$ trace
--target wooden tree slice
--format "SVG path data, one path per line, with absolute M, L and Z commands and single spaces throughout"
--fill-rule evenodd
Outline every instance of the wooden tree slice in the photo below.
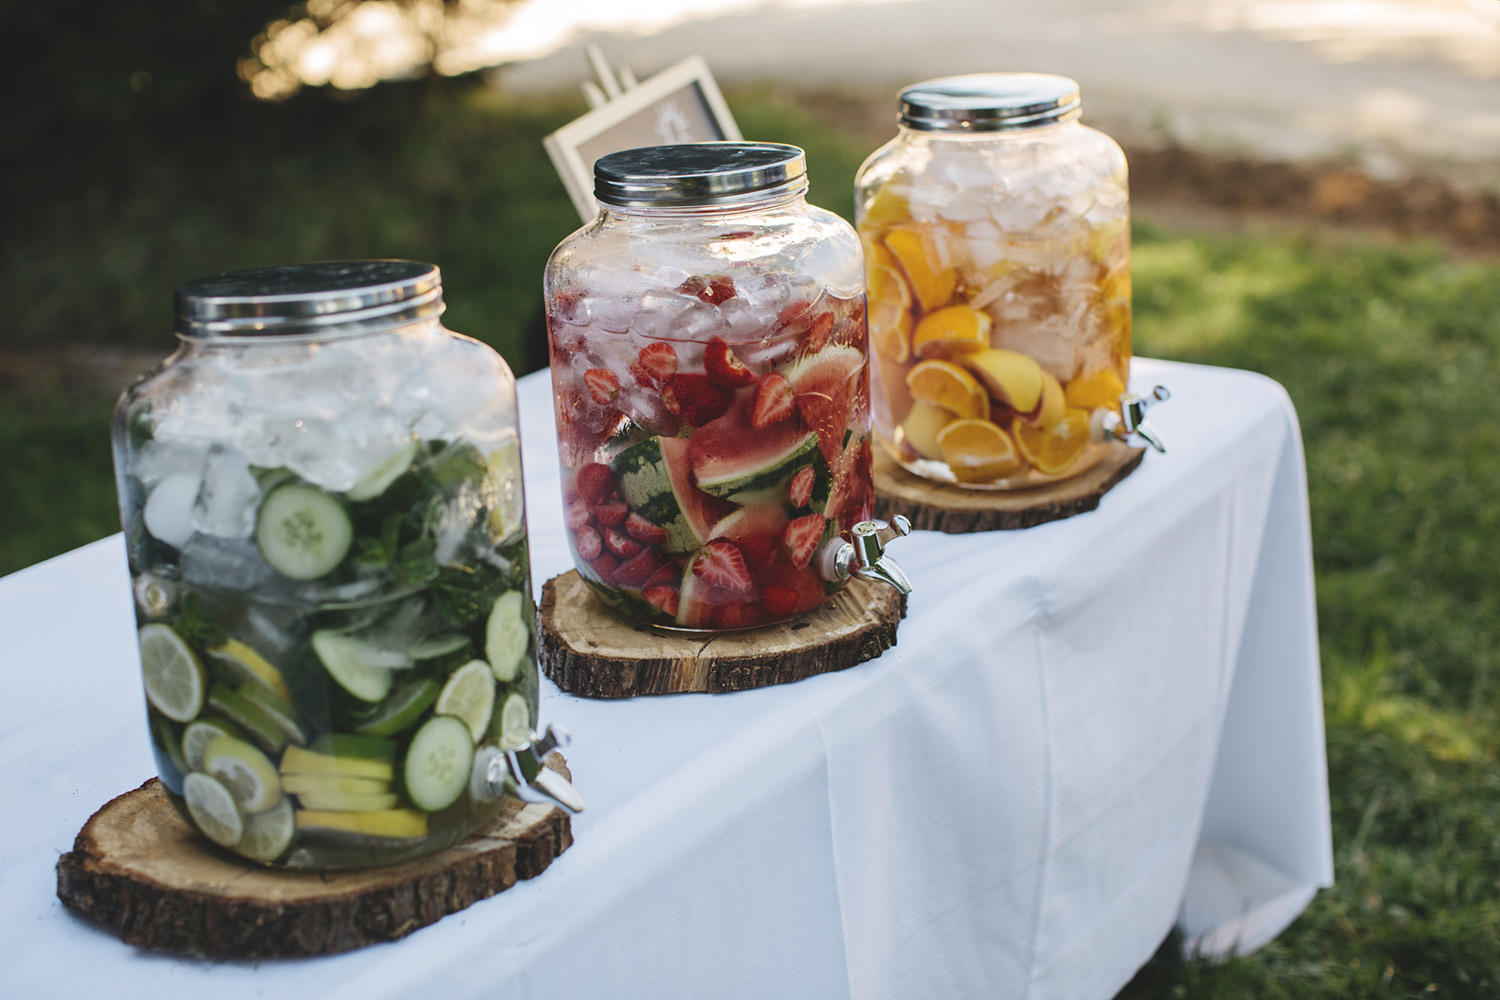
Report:
M 1140 465 L 1145 450 L 1115 443 L 1098 463 L 1073 478 L 1018 491 L 974 490 L 921 478 L 903 468 L 878 447 L 874 455 L 875 516 L 886 520 L 900 513 L 910 519 L 914 529 L 959 533 L 1022 529 L 1097 509 L 1102 497 Z
M 898 622 L 905 614 L 905 597 L 886 584 L 856 579 L 815 609 L 782 623 L 710 636 L 679 635 L 635 623 L 603 604 L 575 570 L 549 580 L 542 589 L 539 661 L 544 672 L 563 690 L 588 697 L 613 698 L 672 693 L 736 691 L 795 681 L 821 673 L 841 670 L 873 658 L 896 644 Z
M 337 953 L 401 937 L 541 873 L 572 842 L 570 820 L 560 808 L 508 800 L 497 818 L 469 839 L 428 857 L 387 867 L 337 872 L 309 872 L 268 869 L 215 851 L 184 823 L 155 778 L 109 802 L 92 816 L 57 865 L 58 895 L 64 904 L 129 943 L 142 948 L 220 958 L 290 957 Z

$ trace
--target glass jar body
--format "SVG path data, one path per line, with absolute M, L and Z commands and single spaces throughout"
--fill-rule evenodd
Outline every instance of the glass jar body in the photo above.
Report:
M 183 816 L 209 839 L 242 857 L 277 867 L 326 869 L 388 864 L 441 849 L 493 819 L 501 804 L 482 779 L 489 757 L 528 738 L 536 720 L 538 688 L 514 378 L 498 353 L 429 319 L 371 332 L 313 337 L 257 336 L 185 338 L 178 352 L 124 393 L 116 410 L 113 442 L 118 490 L 135 596 L 150 733 L 162 783 Z
M 820 556 L 829 542 L 872 514 L 869 387 L 862 266 L 858 239 L 849 224 L 797 196 L 739 209 L 606 210 L 556 248 L 545 272 L 545 296 L 567 529 L 575 566 L 600 597 L 632 618 L 653 625 L 706 631 L 757 626 L 807 611 L 843 584 L 826 581 Z
M 1106 446 L 1097 442 L 1098 410 L 1115 409 L 1128 381 L 1131 340 L 1128 189 L 1125 157 L 1110 137 L 1073 121 L 1017 131 L 966 134 L 930 133 L 906 128 L 865 162 L 856 181 L 856 204 L 868 275 L 876 434 L 889 454 L 911 471 L 938 480 L 991 489 L 1025 488 L 1078 474 L 1102 457 Z

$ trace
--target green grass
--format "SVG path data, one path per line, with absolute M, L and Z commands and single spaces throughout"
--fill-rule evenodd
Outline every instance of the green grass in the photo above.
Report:
M 1220 965 L 1181 960 L 1170 941 L 1123 994 L 1130 998 L 1478 997 L 1500 993 L 1500 680 L 1495 626 L 1500 579 L 1495 558 L 1500 488 L 1500 262 L 1456 262 L 1433 248 L 1319 241 L 1282 235 L 1190 234 L 1137 225 L 1134 257 L 1138 354 L 1259 370 L 1285 384 L 1302 418 L 1311 496 L 1338 881 L 1287 932 L 1257 954 Z M 457 88 L 429 114 L 379 126 L 357 115 L 316 147 L 193 149 L 123 163 L 114 187 L 29 210 L 30 241 L 9 245 L 1 266 L 9 287 L 36 291 L 21 307 L 10 346 L 90 339 L 166 347 L 170 287 L 214 269 L 289 259 L 390 254 L 436 260 L 446 269 L 453 327 L 496 343 L 522 372 L 542 363 L 538 275 L 548 252 L 577 222 L 541 148 L 540 137 L 581 109 L 570 104 L 527 109 L 480 91 Z M 8 526 L 0 556 L 3 573 L 116 530 L 107 446 L 108 406 L 41 413 L 0 403 L 0 523 Z M 746 135 L 804 144 L 811 156 L 814 201 L 847 214 L 852 173 L 868 150 L 800 107 L 757 92 L 729 97 Z

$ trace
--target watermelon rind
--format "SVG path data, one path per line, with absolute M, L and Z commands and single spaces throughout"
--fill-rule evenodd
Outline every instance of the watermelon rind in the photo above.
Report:
M 780 502 L 786 498 L 791 479 L 799 470 L 812 464 L 819 453 L 819 435 L 811 431 L 778 441 L 772 437 L 769 444 L 763 435 L 758 442 L 753 438 L 746 439 L 743 451 L 731 455 L 695 456 L 694 471 L 698 487 L 706 492 L 740 505 Z
M 698 495 L 690 480 L 691 473 L 686 453 L 687 442 L 681 439 L 657 436 L 642 440 L 620 452 L 611 463 L 621 496 L 632 510 L 667 532 L 668 538 L 660 547 L 670 555 L 691 552 L 702 544 L 716 519 L 705 508 L 704 498 Z

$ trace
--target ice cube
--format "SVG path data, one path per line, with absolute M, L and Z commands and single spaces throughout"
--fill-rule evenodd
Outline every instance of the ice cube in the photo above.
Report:
M 350 437 L 343 432 L 339 421 L 311 417 L 289 421 L 283 427 L 285 465 L 309 483 L 334 492 L 343 492 L 353 486 L 363 468 L 351 459 Z
M 733 330 L 718 307 L 705 302 L 696 302 L 675 316 L 668 327 L 671 338 L 701 342 L 705 342 L 714 337 L 728 338 L 733 335 Z
M 260 500 L 260 488 L 243 454 L 236 449 L 217 444 L 210 449 L 203 469 L 202 480 L 191 514 L 192 527 L 202 533 L 233 539 L 248 538 L 254 529 L 257 508 Z
M 250 541 L 225 539 L 195 533 L 182 548 L 180 565 L 183 581 L 191 586 L 216 588 L 237 591 L 248 591 L 274 583 L 279 577 L 263 561 L 256 546 Z
M 480 491 L 471 483 L 465 483 L 454 496 L 443 502 L 431 516 L 432 528 L 435 540 L 435 555 L 439 564 L 453 564 L 465 561 L 461 556 L 465 555 L 468 542 L 487 513 Z
M 744 341 L 760 337 L 770 332 L 777 319 L 779 310 L 763 301 L 754 302 L 744 297 L 738 296 L 722 303 L 719 307 L 721 314 L 733 331 L 736 341 Z
M 161 480 L 148 494 L 143 510 L 143 521 L 148 532 L 157 539 L 179 549 L 193 536 L 192 513 L 200 483 L 198 474 L 176 473 Z
M 202 468 L 209 446 L 205 440 L 193 440 L 189 441 L 152 439 L 144 443 L 136 452 L 132 468 L 137 477 L 148 489 L 174 473 L 192 473 Z

